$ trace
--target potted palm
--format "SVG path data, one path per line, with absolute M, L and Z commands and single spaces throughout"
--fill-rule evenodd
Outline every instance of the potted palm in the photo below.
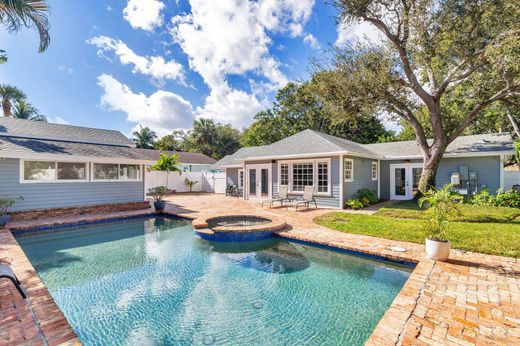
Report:
M 154 206 L 155 210 L 160 212 L 164 210 L 165 206 L 164 198 L 168 195 L 170 191 L 169 190 L 166 186 L 156 186 L 158 187 L 151 188 L 149 189 L 149 193 L 154 199 Z
M 446 234 L 449 224 L 449 219 L 452 214 L 459 213 L 458 206 L 464 197 L 451 191 L 452 185 L 448 184 L 441 189 L 432 189 L 426 192 L 419 200 L 419 206 L 422 208 L 428 208 L 427 212 L 431 214 L 427 224 L 426 229 L 428 234 L 425 245 L 427 257 L 435 260 L 446 261 L 449 257 L 451 247 L 451 243 L 446 239 Z
M 10 216 L 11 215 L 7 214 L 9 208 L 15 204 L 18 200 L 23 200 L 22 196 L 15 198 L 8 197 L 0 198 L 0 228 L 4 227 L 9 221 L 10 220 Z

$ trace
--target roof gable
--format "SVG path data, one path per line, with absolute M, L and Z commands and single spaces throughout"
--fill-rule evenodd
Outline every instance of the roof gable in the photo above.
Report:
M 0 136 L 40 139 L 44 140 L 65 141 L 82 143 L 128 146 L 133 147 L 134 145 L 132 141 L 118 131 L 75 126 L 61 124 L 41 122 L 29 120 L 3 117 L 0 117 Z

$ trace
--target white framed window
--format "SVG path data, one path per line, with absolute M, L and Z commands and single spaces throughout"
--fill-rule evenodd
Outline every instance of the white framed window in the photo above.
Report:
M 344 181 L 347 182 L 353 182 L 354 180 L 354 163 L 352 159 L 345 158 L 344 161 Z
M 20 183 L 45 183 L 68 182 L 83 182 L 88 181 L 88 164 L 85 162 L 70 162 L 54 161 L 32 160 L 20 160 Z
M 279 186 L 287 185 L 289 188 L 289 192 L 296 194 L 302 194 L 306 186 L 315 186 L 317 195 L 330 195 L 331 191 L 331 162 L 328 158 L 326 159 L 303 160 L 285 161 L 279 162 L 278 166 L 279 178 Z
M 288 186 L 289 184 L 289 164 L 287 163 L 284 163 L 280 164 L 280 185 L 284 186 Z
M 122 164 L 100 163 L 92 163 L 92 181 L 103 181 L 107 182 L 114 181 L 141 181 L 141 166 L 137 164 Z
M 324 192 L 324 193 L 328 192 L 329 180 L 329 176 L 328 172 L 329 170 L 329 166 L 328 162 L 317 162 L 317 192 Z
M 373 161 L 372 163 L 372 167 L 371 171 L 372 181 L 374 181 L 378 180 L 378 163 Z
M 238 172 L 238 188 L 243 188 L 244 182 L 244 173 L 243 169 L 239 169 Z

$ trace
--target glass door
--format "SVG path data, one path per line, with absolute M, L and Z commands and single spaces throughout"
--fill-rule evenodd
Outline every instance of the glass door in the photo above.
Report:
M 390 196 L 392 200 L 409 200 L 413 199 L 418 191 L 418 187 L 422 170 L 422 164 L 415 163 L 411 164 L 401 164 L 391 165 L 390 172 L 391 175 L 390 180 Z
M 261 165 L 252 165 L 247 167 L 247 179 L 248 177 L 247 186 L 247 198 L 269 198 L 270 194 L 271 186 L 271 165 L 267 164 Z

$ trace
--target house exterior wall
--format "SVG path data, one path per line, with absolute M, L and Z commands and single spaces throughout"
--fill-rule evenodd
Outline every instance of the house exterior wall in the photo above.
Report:
M 372 180 L 372 162 L 379 162 L 375 159 L 363 158 L 348 156 L 344 156 L 344 159 L 352 159 L 353 161 L 354 178 L 352 182 L 344 181 L 343 186 L 343 191 L 344 201 L 355 197 L 355 195 L 359 189 L 366 188 L 372 191 L 377 195 L 378 185 L 378 180 Z M 344 173 L 342 172 L 341 179 L 344 179 Z
M 238 168 L 226 168 L 226 184 L 229 185 L 237 185 L 238 187 Z
M 471 157 L 445 158 L 441 160 L 436 177 L 436 186 L 441 187 L 451 182 L 451 172 L 459 172 L 459 166 L 463 165 L 467 165 L 470 171 L 477 171 L 478 185 L 479 189 L 484 185 L 486 185 L 490 193 L 494 194 L 500 186 L 500 156 L 482 156 L 480 157 Z M 417 163 L 421 163 L 423 160 L 417 159 L 415 160 L 382 160 L 380 169 L 381 189 L 381 199 L 390 199 L 390 164 Z
M 340 198 L 341 194 L 340 187 L 340 165 L 339 156 L 330 157 L 331 183 L 331 196 L 315 196 L 317 203 L 319 207 L 330 208 L 340 208 Z M 278 160 L 274 163 L 272 163 L 272 188 L 273 194 L 278 193 L 279 183 L 278 168 L 279 162 Z M 266 163 L 271 161 L 258 161 L 253 163 Z M 304 158 L 311 161 L 319 158 Z M 252 164 L 253 162 L 248 162 L 248 164 Z M 284 159 L 279 161 L 285 161 Z
M 24 200 L 16 203 L 10 210 L 13 211 L 44 208 L 48 209 L 53 208 L 68 207 L 86 205 L 144 201 L 144 181 L 134 182 L 102 182 L 40 183 L 20 183 L 20 159 L 5 159 L 0 161 L 0 196 L 7 196 L 14 197 L 23 196 Z

